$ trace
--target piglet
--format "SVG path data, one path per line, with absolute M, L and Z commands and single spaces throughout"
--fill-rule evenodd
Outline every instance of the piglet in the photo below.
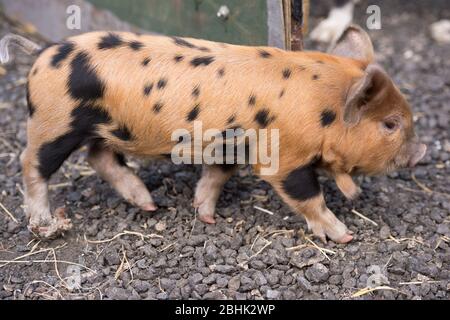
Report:
M 313 52 L 289 52 L 274 48 L 242 46 L 185 38 L 135 34 L 123 32 L 94 32 L 72 37 L 42 50 L 35 44 L 19 36 L 9 35 L 0 42 L 0 59 L 8 61 L 8 43 L 14 42 L 28 51 L 40 54 L 29 74 L 27 90 L 29 113 L 27 146 L 21 157 L 25 190 L 25 201 L 30 231 L 41 237 L 52 237 L 70 229 L 71 224 L 60 208 L 52 216 L 48 198 L 48 181 L 72 152 L 84 145 L 88 146 L 88 162 L 103 179 L 109 182 L 124 199 L 145 211 L 156 211 L 157 207 L 145 185 L 126 163 L 124 154 L 142 157 L 155 157 L 170 155 L 179 142 L 173 140 L 172 133 L 181 129 L 192 134 L 196 122 L 201 122 L 204 129 L 216 129 L 220 132 L 233 128 L 246 131 L 278 130 L 279 143 L 269 145 L 272 152 L 279 156 L 277 170 L 269 174 L 264 170 L 266 165 L 260 161 L 252 162 L 253 172 L 269 183 L 293 210 L 303 215 L 314 235 L 325 241 L 326 237 L 340 243 L 346 243 L 353 239 L 352 232 L 327 208 L 316 174 L 317 169 L 323 170 L 333 177 L 344 196 L 353 200 L 360 191 L 351 178 L 356 174 L 374 175 L 417 164 L 426 152 L 426 146 L 420 143 L 414 132 L 412 112 L 409 104 L 381 66 L 375 63 L 372 43 L 367 33 L 355 25 L 345 30 L 329 53 Z M 206 163 L 195 193 L 194 204 L 202 221 L 214 224 L 215 206 L 223 185 L 238 168 L 237 164 Z

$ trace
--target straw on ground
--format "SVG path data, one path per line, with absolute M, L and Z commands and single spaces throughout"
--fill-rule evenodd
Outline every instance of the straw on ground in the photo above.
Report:
M 354 209 L 353 209 L 350 211 L 364 220 L 369 222 L 370 223 L 375 226 L 379 226 L 378 225 L 376 222 L 365 216 L 356 210 Z
M 141 239 L 142 240 L 154 238 L 163 238 L 163 236 L 155 234 L 144 235 L 144 234 L 138 232 L 130 231 L 126 230 L 122 232 L 117 234 L 113 237 L 109 239 L 99 240 L 91 240 L 87 239 L 86 235 L 84 235 L 84 238 L 87 243 L 95 244 L 99 244 L 111 242 L 123 236 L 128 235 L 132 235 L 140 237 Z
M 0 208 L 2 208 L 5 213 L 16 223 L 18 224 L 19 223 L 18 221 L 8 209 L 0 202 Z

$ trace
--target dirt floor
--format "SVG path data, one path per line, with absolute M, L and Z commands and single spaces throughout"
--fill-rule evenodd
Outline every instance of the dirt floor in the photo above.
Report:
M 27 110 L 25 103 L 26 76 L 33 59 L 19 54 L 13 63 L 0 69 L 0 299 L 299 299 L 448 299 L 450 287 L 450 131 L 450 45 L 439 45 L 431 39 L 428 29 L 430 24 L 442 18 L 450 18 L 450 8 L 442 1 L 397 1 L 381 1 L 383 30 L 370 32 L 376 47 L 378 61 L 384 66 L 409 99 L 415 112 L 417 133 L 428 146 L 428 153 L 420 165 L 412 171 L 405 169 L 384 177 L 359 179 L 363 192 L 359 199 L 353 202 L 345 200 L 330 180 L 322 179 L 328 205 L 355 234 L 355 239 L 347 245 L 322 244 L 308 232 L 304 220 L 294 215 L 267 184 L 254 177 L 248 169 L 243 169 L 227 184 L 218 204 L 217 225 L 206 225 L 196 220 L 191 204 L 195 184 L 199 177 L 200 167 L 176 166 L 166 161 L 141 162 L 130 159 L 149 188 L 160 209 L 154 214 L 144 213 L 124 202 L 110 187 L 96 176 L 86 163 L 86 151 L 82 150 L 73 155 L 51 181 L 51 198 L 54 207 L 66 206 L 75 227 L 61 239 L 45 242 L 35 241 L 27 230 L 22 203 L 21 174 L 19 156 L 25 145 Z M 0 34 L 24 31 L 1 19 Z M 366 0 L 357 9 L 356 21 L 364 25 Z M 325 14 L 325 7 L 313 9 L 312 26 L 318 22 L 317 14 Z M 371 293 L 360 290 L 367 287 L 387 286 L 390 290 L 377 288 Z M 371 220 L 366 220 L 354 213 L 353 209 Z M 274 214 L 264 212 L 254 207 L 264 208 Z M 19 222 L 14 222 L 6 210 Z

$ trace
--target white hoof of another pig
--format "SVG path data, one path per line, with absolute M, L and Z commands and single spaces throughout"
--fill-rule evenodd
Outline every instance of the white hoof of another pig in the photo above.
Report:
M 55 210 L 54 218 L 50 222 L 43 225 L 41 224 L 37 225 L 33 224 L 29 224 L 28 228 L 36 237 L 44 239 L 49 239 L 54 238 L 71 229 L 72 228 L 72 224 L 70 219 L 66 218 L 65 212 L 65 208 L 62 207 Z
M 331 25 L 326 21 L 322 21 L 311 33 L 311 38 L 315 41 L 324 43 L 328 43 L 332 42 L 333 39 L 336 38 L 337 34 L 333 25 Z
M 331 43 L 337 40 L 346 28 L 351 23 L 353 15 L 353 4 L 349 3 L 341 8 L 333 8 L 330 13 L 327 19 L 323 20 L 311 33 L 311 38 L 316 41 L 327 43 Z
M 314 220 L 307 219 L 308 227 L 312 230 L 313 234 L 319 238 L 322 242 L 326 243 L 326 237 L 337 243 L 342 243 L 342 244 L 350 242 L 353 238 L 353 232 L 349 231 L 345 225 L 335 217 L 335 216 L 328 208 L 321 216 Z
M 431 34 L 433 39 L 443 44 L 447 44 L 450 43 L 450 20 L 444 19 L 430 25 Z

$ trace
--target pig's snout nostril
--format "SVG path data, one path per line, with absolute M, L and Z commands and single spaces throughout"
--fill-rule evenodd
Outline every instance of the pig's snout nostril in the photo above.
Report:
M 418 144 L 416 148 L 415 147 L 415 151 L 412 155 L 409 161 L 409 167 L 414 167 L 424 156 L 426 152 L 427 148 L 425 144 Z

